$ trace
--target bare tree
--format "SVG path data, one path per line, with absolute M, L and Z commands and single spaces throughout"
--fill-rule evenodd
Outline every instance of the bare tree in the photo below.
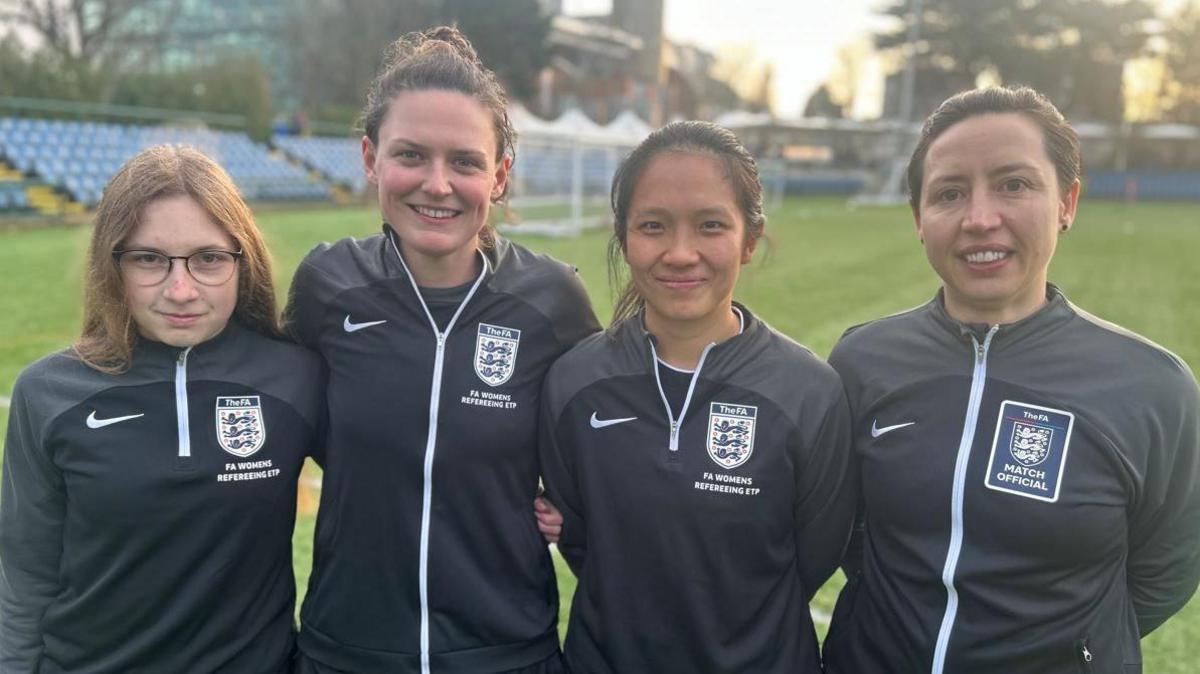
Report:
M 0 21 L 32 32 L 41 43 L 37 46 L 51 51 L 62 58 L 82 61 L 97 67 L 119 66 L 131 56 L 161 49 L 166 30 L 178 16 L 182 0 L 0 0 Z M 142 24 L 134 31 L 129 23 L 134 17 Z

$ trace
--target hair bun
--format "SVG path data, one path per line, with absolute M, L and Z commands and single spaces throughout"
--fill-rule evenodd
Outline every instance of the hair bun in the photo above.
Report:
M 448 45 L 461 57 L 472 63 L 482 65 L 479 57 L 473 46 L 463 33 L 455 26 L 440 26 L 426 30 L 421 36 L 420 50 L 440 48 L 439 42 Z

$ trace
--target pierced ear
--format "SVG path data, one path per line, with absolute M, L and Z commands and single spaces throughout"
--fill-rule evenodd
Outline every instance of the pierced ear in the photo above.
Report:
M 1059 216 L 1060 228 L 1061 233 L 1069 230 L 1073 223 L 1077 210 L 1077 206 L 1081 188 L 1081 184 L 1077 179 L 1068 189 L 1060 200 Z

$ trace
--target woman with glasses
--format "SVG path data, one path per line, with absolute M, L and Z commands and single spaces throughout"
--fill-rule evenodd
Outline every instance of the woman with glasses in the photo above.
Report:
M 12 396 L 0 493 L 0 670 L 7 672 L 288 672 L 294 641 L 294 588 L 290 546 L 300 465 L 317 438 L 322 411 L 322 370 L 315 355 L 280 340 L 270 266 L 264 243 L 229 177 L 213 162 L 194 150 L 161 146 L 137 154 L 112 179 L 99 206 L 88 255 L 83 332 L 72 347 L 33 363 L 18 378 Z

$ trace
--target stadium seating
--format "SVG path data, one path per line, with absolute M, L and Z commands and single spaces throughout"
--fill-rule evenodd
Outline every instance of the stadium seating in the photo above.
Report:
M 247 200 L 321 200 L 329 198 L 329 186 L 310 179 L 305 170 L 271 154 L 266 146 L 251 141 L 245 134 L 210 130 L 19 118 L 0 118 L 0 156 L 21 173 L 39 179 L 64 191 L 74 200 L 89 207 L 98 203 L 104 187 L 122 164 L 141 150 L 156 144 L 172 144 L 193 146 L 209 155 L 224 167 Z
M 353 192 L 361 192 L 367 186 L 363 168 L 360 142 L 355 139 L 336 137 L 305 137 L 277 135 L 272 138 L 272 144 L 294 160 L 321 174 L 326 180 L 343 186 Z
M 1108 198 L 1155 201 L 1200 201 L 1200 172 L 1112 171 L 1093 171 L 1087 173 L 1086 196 L 1093 198 Z

